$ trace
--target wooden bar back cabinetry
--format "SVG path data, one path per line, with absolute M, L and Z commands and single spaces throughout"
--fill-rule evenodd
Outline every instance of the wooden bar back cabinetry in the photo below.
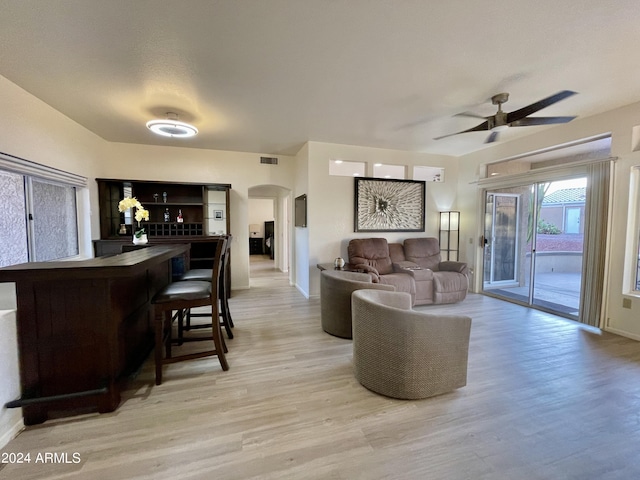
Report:
M 133 234 L 130 220 L 125 220 L 125 214 L 118 211 L 118 202 L 127 196 L 136 197 L 150 213 L 150 219 L 142 223 L 149 238 L 174 237 L 198 237 L 225 234 L 230 230 L 229 201 L 230 184 L 177 183 L 154 181 L 106 179 L 97 179 L 100 205 L 100 240 L 119 239 Z M 123 224 L 125 224 L 126 234 L 119 233 Z M 177 222 L 178 212 L 182 213 L 182 222 Z M 165 221 L 164 216 L 168 209 L 169 221 Z
M 125 214 L 118 211 L 118 203 L 126 196 L 136 197 L 149 212 L 149 221 L 142 222 L 141 226 L 145 228 L 150 245 L 173 243 L 190 243 L 189 265 L 184 268 L 211 268 L 213 259 L 213 253 L 219 235 L 227 234 L 230 230 L 229 199 L 231 184 L 178 183 L 157 181 L 110 179 L 97 179 L 99 195 L 100 213 L 100 239 L 93 242 L 96 257 L 120 253 L 123 245 L 132 243 L 132 225 L 125 220 Z M 122 224 L 125 224 L 126 234 L 120 234 Z M 169 221 L 164 221 L 164 215 L 168 208 Z M 177 222 L 178 212 L 182 213 L 182 222 Z

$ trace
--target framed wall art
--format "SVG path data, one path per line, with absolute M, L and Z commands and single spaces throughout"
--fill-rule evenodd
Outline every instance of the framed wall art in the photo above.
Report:
M 355 177 L 355 186 L 354 232 L 425 232 L 425 181 L 367 178 Z

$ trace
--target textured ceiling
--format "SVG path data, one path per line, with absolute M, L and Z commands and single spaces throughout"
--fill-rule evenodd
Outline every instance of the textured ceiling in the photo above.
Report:
M 640 100 L 640 63 L 635 52 L 640 42 L 640 10 L 636 0 L 535 0 L 414 0 L 182 0 L 0 0 L 0 74 L 108 141 L 281 154 L 295 154 L 306 140 L 457 155 L 484 148 L 487 132 L 474 132 L 434 141 L 434 137 L 473 127 L 481 120 L 453 116 L 464 111 L 490 116 L 497 110 L 488 99 L 497 92 L 510 92 L 510 99 L 503 110 L 511 111 L 567 88 L 578 94 L 536 114 L 589 116 Z M 144 127 L 147 120 L 175 111 L 181 120 L 195 124 L 201 133 L 189 141 L 156 137 Z M 500 135 L 502 141 L 561 125 L 512 128 Z

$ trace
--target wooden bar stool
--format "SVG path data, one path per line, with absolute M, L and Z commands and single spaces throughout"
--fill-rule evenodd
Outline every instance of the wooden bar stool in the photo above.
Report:
M 219 284 L 221 277 L 222 256 L 227 244 L 227 239 L 223 238 L 217 243 L 210 278 L 206 281 L 180 281 L 169 284 L 154 297 L 152 301 L 155 327 L 155 356 L 156 384 L 160 385 L 162 381 L 162 367 L 166 364 L 216 355 L 224 372 L 229 369 L 225 355 L 226 349 L 220 327 L 218 301 Z M 185 311 L 189 308 L 211 305 L 211 319 L 212 337 L 186 337 L 180 332 L 181 342 L 213 340 L 215 349 L 199 352 L 172 356 L 172 320 L 177 317 L 181 323 Z M 163 346 L 166 353 L 163 359 Z M 177 311 L 175 317 L 172 311 Z
M 233 333 L 231 329 L 234 325 L 229 308 L 228 301 L 229 294 L 227 277 L 232 235 L 226 235 L 227 242 L 225 250 L 222 255 L 221 276 L 218 287 L 218 297 L 220 304 L 220 320 L 221 324 L 224 328 L 229 339 L 233 339 Z M 186 272 L 179 280 L 182 281 L 208 281 L 211 277 L 211 269 L 193 269 Z M 208 314 L 192 313 L 189 309 L 186 313 L 186 322 L 184 328 L 186 331 L 197 328 L 207 327 L 209 325 L 191 325 L 191 317 L 199 317 L 208 316 Z

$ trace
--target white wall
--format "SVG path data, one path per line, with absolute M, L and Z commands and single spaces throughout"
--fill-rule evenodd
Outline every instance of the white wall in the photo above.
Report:
M 92 256 L 91 232 L 97 232 L 99 227 L 97 203 L 97 186 L 93 179 L 98 165 L 104 161 L 108 143 L 9 81 L 0 75 L 0 103 L 2 110 L 0 117 L 0 150 L 4 153 L 86 177 L 88 178 L 88 192 L 80 193 L 81 201 L 92 202 L 78 205 L 82 214 L 87 209 L 87 214 L 80 218 L 80 254 L 86 256 Z
M 625 291 L 623 286 L 625 263 L 628 258 L 627 231 L 629 199 L 629 180 L 631 168 L 640 164 L 640 152 L 632 152 L 632 128 L 640 123 L 640 102 L 602 114 L 577 120 L 550 130 L 544 129 L 538 133 L 507 143 L 500 143 L 472 154 L 460 157 L 459 162 L 460 174 L 458 180 L 458 205 L 463 219 L 461 223 L 461 241 L 466 250 L 462 255 L 478 269 L 482 261 L 482 249 L 478 243 L 481 232 L 481 210 L 477 207 L 483 203 L 478 190 L 472 183 L 478 179 L 482 165 L 519 154 L 533 151 L 608 132 L 612 133 L 612 155 L 619 158 L 615 163 L 614 183 L 612 191 L 612 234 L 609 240 L 609 255 L 607 289 L 605 297 L 605 329 L 620 334 L 640 340 L 640 297 Z M 631 300 L 631 308 L 622 308 L 624 298 Z
M 377 236 L 386 238 L 391 242 L 401 242 L 406 238 L 438 235 L 438 212 L 456 207 L 457 185 L 457 160 L 452 157 L 373 148 L 313 142 L 309 142 L 308 167 L 308 225 L 309 257 L 306 263 L 306 273 L 309 277 L 309 291 L 311 296 L 319 296 L 319 272 L 316 265 L 320 263 L 332 262 L 338 256 L 348 259 L 347 246 L 350 239 Z M 426 232 L 416 233 L 405 232 L 391 233 L 354 233 L 354 177 L 329 176 L 329 163 L 330 159 L 340 159 L 367 163 L 367 176 L 373 176 L 373 164 L 378 163 L 409 166 L 407 178 L 412 179 L 412 167 L 416 165 L 439 167 L 445 167 L 445 183 L 426 182 Z
M 257 235 L 252 235 L 256 237 L 264 238 L 264 221 L 274 221 L 274 209 L 275 207 L 273 199 L 255 198 L 249 198 L 248 205 L 248 226 L 254 224 L 259 225 L 260 228 Z
M 292 238 L 293 242 L 292 248 L 293 270 L 291 273 L 291 280 L 296 287 L 305 297 L 309 298 L 309 270 L 310 266 L 309 243 L 309 228 L 303 227 L 293 227 L 294 222 L 291 222 L 293 230 Z M 295 185 L 292 196 L 294 198 L 304 194 L 308 194 L 309 188 L 309 143 L 306 143 L 296 155 L 295 167 Z M 294 203 L 293 198 L 289 206 L 291 213 L 290 218 L 294 218 Z
M 292 262 L 292 251 L 291 247 L 292 239 L 292 225 L 290 215 L 291 191 L 286 193 L 284 192 L 277 198 L 276 205 L 276 219 L 274 232 L 276 245 L 275 246 L 274 257 L 277 268 L 284 272 L 290 272 L 290 281 L 292 277 L 290 269 Z

